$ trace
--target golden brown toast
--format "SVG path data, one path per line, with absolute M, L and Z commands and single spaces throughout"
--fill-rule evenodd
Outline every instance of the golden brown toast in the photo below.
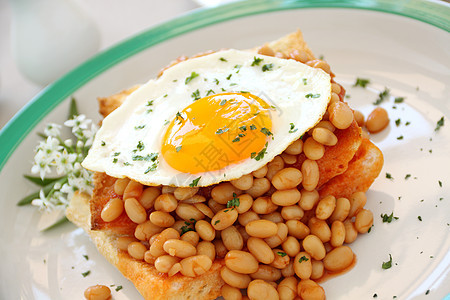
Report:
M 223 260 L 215 259 L 212 267 L 207 273 L 195 278 L 186 277 L 179 274 L 169 277 L 165 274 L 158 273 L 153 265 L 133 259 L 125 252 L 118 250 L 115 244 L 118 236 L 123 235 L 133 235 L 136 225 L 124 214 L 113 222 L 107 223 L 101 219 L 100 214 L 103 207 L 108 200 L 114 196 L 113 185 L 115 179 L 104 174 L 98 173 L 95 176 L 95 188 L 91 201 L 84 195 L 77 194 L 72 200 L 66 212 L 68 218 L 88 233 L 99 250 L 121 273 L 133 283 L 145 299 L 214 299 L 220 296 L 220 290 L 223 283 L 219 271 L 223 264 Z M 368 140 L 361 138 L 361 128 L 354 122 L 350 127 L 344 130 L 337 130 L 338 144 L 332 147 L 327 147 L 324 157 L 318 161 L 321 174 L 320 180 L 321 194 L 331 193 L 338 195 L 346 195 L 355 190 L 367 190 L 380 171 L 383 161 L 381 152 Z M 282 53 L 286 56 L 294 50 L 301 50 L 308 54 L 308 59 L 316 58 L 303 40 L 302 33 L 298 31 L 268 44 L 274 51 Z M 104 117 L 121 105 L 127 96 L 138 87 L 134 87 L 109 97 L 99 98 L 100 112 Z M 208 197 L 211 187 L 203 189 L 200 193 Z M 300 155 L 295 166 L 299 167 L 305 158 Z M 187 57 L 181 57 L 170 65 L 183 61 Z M 366 169 L 361 177 L 361 166 Z M 355 183 L 355 187 L 348 187 L 350 183 Z M 346 92 L 342 89 L 342 95 Z

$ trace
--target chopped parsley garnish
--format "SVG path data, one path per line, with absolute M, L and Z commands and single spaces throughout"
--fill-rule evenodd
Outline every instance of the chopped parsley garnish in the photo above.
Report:
M 211 94 L 215 94 L 215 92 L 211 89 L 207 91 L 206 96 L 209 96 Z
M 223 58 L 225 57 L 220 57 L 219 60 L 225 62 L 227 62 L 227 59 Z
M 320 94 L 315 94 L 309 93 L 304 96 L 307 98 L 316 98 L 320 97 Z
M 178 152 L 182 149 L 182 146 L 179 146 L 175 148 L 177 153 Z
M 418 216 L 418 220 L 421 221 L 422 221 L 422 217 L 420 216 Z
M 180 125 L 184 119 L 180 112 L 177 112 L 175 120 L 176 119 L 179 123 Z
M 228 201 L 227 204 L 227 208 L 235 207 L 239 207 L 240 203 L 240 201 L 236 194 L 237 193 L 233 193 L 233 199 Z
M 191 71 L 191 75 L 185 79 L 185 84 L 187 84 L 193 80 L 195 78 L 199 76 L 199 74 L 193 71 L 192 73 Z
M 151 100 L 147 102 L 146 106 L 148 106 L 149 107 L 153 105 L 154 100 Z M 149 113 L 153 111 L 150 107 L 149 109 L 147 109 L 147 113 Z
M 393 180 L 394 179 L 390 173 L 386 173 L 386 175 L 385 175 L 387 179 L 392 179 Z
M 246 125 L 244 125 L 238 128 L 242 131 L 246 131 L 247 130 Z
M 398 217 L 394 217 L 393 212 L 389 215 L 385 214 L 381 214 L 381 216 L 383 223 L 390 223 L 394 220 L 400 219 Z
M 90 260 L 89 259 L 88 255 L 83 255 L 83 256 L 86 260 Z
M 403 103 L 404 101 L 404 97 L 397 97 L 394 99 L 394 103 Z
M 105 146 L 106 145 L 105 141 L 101 141 L 101 146 Z
M 279 251 L 278 250 L 277 254 L 282 257 L 286 256 L 287 254 L 283 252 Z
M 121 153 L 122 152 L 116 152 L 112 155 L 115 157 L 119 156 Z
M 307 78 L 303 78 L 302 80 L 304 85 L 307 85 Z
M 436 127 L 434 131 L 438 131 L 443 125 L 444 127 L 444 116 L 442 116 L 440 120 L 437 121 Z
M 397 140 L 403 140 L 403 135 L 399 136 L 398 135 Z
M 182 235 L 189 231 L 196 231 L 192 228 L 188 226 L 190 226 L 190 223 L 188 222 L 184 222 L 188 224 L 187 225 L 183 225 L 181 228 L 181 235 Z
M 235 142 L 239 142 L 240 141 L 240 137 L 237 137 L 231 141 L 234 143 Z
M 117 157 L 116 159 L 115 157 L 112 162 L 115 163 L 119 162 L 118 161 Z
M 90 270 L 87 271 L 80 274 L 84 277 L 88 276 L 91 272 Z
M 214 81 L 216 84 L 217 86 L 219 84 L 219 80 L 216 78 L 215 77 Z
M 357 78 L 355 84 L 352 86 L 356 87 L 359 86 L 363 88 L 366 88 L 367 84 L 371 83 L 370 82 L 370 80 L 368 79 L 361 78 Z
M 119 287 L 118 285 L 115 289 L 116 292 L 120 291 L 120 290 L 124 288 L 120 285 Z
M 145 174 L 149 173 L 150 172 L 155 171 L 157 168 L 157 161 L 155 162 L 149 167 L 148 168 L 144 173 Z
M 132 164 L 128 162 L 124 162 L 123 165 L 126 166 L 132 166 Z
M 401 119 L 400 118 L 396 120 L 395 119 L 395 123 L 397 127 L 401 124 Z
M 442 182 L 440 181 L 438 181 L 439 186 L 442 187 Z
M 170 121 L 168 120 L 167 119 L 164 123 L 164 125 L 166 125 L 170 124 Z
M 192 93 L 191 96 L 194 100 L 195 101 L 201 98 L 200 95 L 199 89 L 198 89 Z
M 261 58 L 254 57 L 254 61 L 252 62 L 251 66 L 259 66 L 260 64 L 260 63 L 265 59 Z
M 191 184 L 188 185 L 191 187 L 195 187 L 197 186 L 199 181 L 201 178 L 201 176 L 193 180 Z
M 294 123 L 290 123 L 290 128 L 289 133 L 295 133 L 298 129 L 299 128 L 295 128 L 295 124 Z
M 236 83 L 231 83 L 230 86 L 236 86 L 238 84 Z
M 253 124 L 250 125 L 250 130 L 255 130 L 258 128 Z
M 234 68 L 237 69 L 236 74 L 239 73 L 240 69 L 241 69 L 242 65 L 235 65 Z
M 230 74 L 225 78 L 228 80 L 230 80 L 232 76 L 232 74 Z
M 383 262 L 382 264 L 382 268 L 384 269 L 388 269 L 392 267 L 392 258 L 391 254 L 389 254 L 390 258 L 390 260 L 386 262 Z
M 224 106 L 226 104 L 227 100 L 225 99 L 223 99 L 219 104 L 220 106 Z
M 145 147 L 142 141 L 138 141 L 138 143 L 134 152 L 139 151 L 143 151 Z
M 264 64 L 262 67 L 262 71 L 264 72 L 268 71 L 272 71 L 273 69 L 273 65 L 272 63 L 270 64 Z
M 299 263 L 302 263 L 304 261 L 308 261 L 309 260 L 306 256 L 302 256 L 299 260 Z
M 153 161 L 153 162 L 157 159 L 158 155 L 158 153 L 152 153 L 145 156 L 137 155 L 133 155 L 132 158 L 133 161 Z
M 140 126 L 135 126 L 134 128 L 135 130 L 139 130 L 145 128 L 146 125 L 138 125 Z
M 410 178 L 411 176 L 411 174 L 406 174 L 405 179 L 406 180 Z
M 252 152 L 251 155 L 252 160 L 253 158 L 257 161 L 258 161 L 264 158 L 264 155 L 268 152 L 266 152 L 268 144 L 269 143 L 266 143 L 264 148 L 257 154 L 255 153 L 257 152 Z
M 216 224 L 220 223 L 220 220 L 216 220 L 214 224 L 214 225 L 218 225 Z
M 267 136 L 273 135 L 272 132 L 269 132 L 271 131 L 266 128 L 264 126 L 260 131 Z
M 225 128 L 223 129 L 221 128 L 219 129 L 214 133 L 218 134 L 222 134 L 230 130 L 228 129 L 230 128 Z
M 375 102 L 373 102 L 374 105 L 378 105 L 380 104 L 390 96 L 390 91 L 389 89 L 385 87 L 384 91 L 380 93 L 379 93 L 378 97 Z

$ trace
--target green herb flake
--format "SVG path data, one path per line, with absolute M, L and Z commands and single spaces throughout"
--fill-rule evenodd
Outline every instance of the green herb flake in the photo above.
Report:
M 121 153 L 122 152 L 116 152 L 112 155 L 115 157 L 119 156 Z
M 157 162 L 154 162 L 151 166 L 147 168 L 147 169 L 144 173 L 144 174 L 148 174 L 148 173 L 156 170 L 157 168 Z
M 430 291 L 431 290 L 427 290 L 425 293 L 425 295 L 428 295 Z
M 126 166 L 132 166 L 132 164 L 128 162 L 124 162 L 123 165 Z
M 223 99 L 219 104 L 220 106 L 224 106 L 226 104 L 227 100 L 225 99 Z
M 219 60 L 225 62 L 227 62 L 227 59 L 223 58 L 225 57 L 220 57 Z
M 385 175 L 387 179 L 389 179 L 393 180 L 394 179 L 390 173 L 386 173 L 386 175 Z
M 105 141 L 101 141 L 101 146 L 105 146 L 106 145 Z
M 366 88 L 367 84 L 371 83 L 370 82 L 370 80 L 368 79 L 361 78 L 357 78 L 356 81 L 353 86 L 355 87 L 360 86 L 358 87 Z
M 386 262 L 383 262 L 382 265 L 382 269 L 388 269 L 392 267 L 392 258 L 391 254 L 389 254 L 390 258 L 390 260 Z
M 89 259 L 88 255 L 84 255 L 82 256 L 86 259 L 84 260 L 89 260 Z
M 242 131 L 246 131 L 247 129 L 246 125 L 244 125 L 238 128 Z
M 118 161 L 117 157 L 116 159 L 115 157 L 112 162 L 115 163 L 119 162 Z
M 307 98 L 319 98 L 320 96 L 320 94 L 315 94 L 309 93 L 304 96 Z
M 80 274 L 84 277 L 88 276 L 91 272 L 90 270 L 87 271 Z
M 405 124 L 405 126 L 409 126 L 410 124 L 410 122 L 408 120 Z
M 390 223 L 394 220 L 398 220 L 400 218 L 398 217 L 394 217 L 393 212 L 390 215 L 384 214 L 379 215 L 381 216 L 383 224 L 384 223 Z
M 394 99 L 394 103 L 403 103 L 404 101 L 404 97 L 397 97 Z
M 218 129 L 215 133 L 216 134 L 222 134 L 230 130 L 228 129 L 230 128 L 225 128 L 223 129 L 222 128 Z
M 400 126 L 401 122 L 401 121 L 400 117 L 399 119 L 395 120 L 395 123 L 397 127 Z
M 201 178 L 201 176 L 193 180 L 191 184 L 188 185 L 191 187 L 196 187 L 198 185 L 199 181 Z
M 232 76 L 232 74 L 230 74 L 225 78 L 228 80 L 230 80 Z
M 216 78 L 215 77 L 214 81 L 216 84 L 217 86 L 219 84 L 219 80 Z
M 175 148 L 177 153 L 178 152 L 182 149 L 182 146 L 179 146 Z
M 216 220 L 214 223 L 214 225 L 218 225 L 216 224 L 220 223 L 220 220 Z
M 133 161 L 152 161 L 152 162 L 156 161 L 157 157 L 158 157 L 158 153 L 152 153 L 145 156 L 139 155 L 133 155 L 132 158 Z
M 170 121 L 168 120 L 167 119 L 164 123 L 164 125 L 166 125 L 170 124 Z
M 377 293 L 373 294 L 373 298 L 377 298 L 379 296 L 376 294 Z
M 403 138 L 403 135 L 399 136 L 398 135 L 397 140 L 403 140 L 404 136 Z
M 418 216 L 418 220 L 421 221 L 422 221 L 422 217 L 420 216 Z
M 260 64 L 260 63 L 265 59 L 261 58 L 254 57 L 254 59 L 251 65 L 252 66 L 259 66 Z
M 185 83 L 186 85 L 190 82 L 195 78 L 199 76 L 199 74 L 195 72 L 191 72 L 191 75 L 185 79 Z
M 384 91 L 379 93 L 378 97 L 375 102 L 373 102 L 374 105 L 378 105 L 380 104 L 390 96 L 390 91 L 389 89 L 385 87 Z
M 272 71 L 273 69 L 273 65 L 272 63 L 270 64 L 264 64 L 262 67 L 262 71 L 264 72 L 268 71 Z
M 120 285 L 119 287 L 118 285 L 115 289 L 116 292 L 120 291 L 120 290 L 124 288 Z
M 304 260 L 305 262 L 309 260 L 306 256 L 303 256 L 299 259 L 299 263 L 302 263 Z
M 444 127 L 444 116 L 442 117 L 437 122 L 436 127 L 434 131 L 438 131 L 443 125 Z
M 145 128 L 146 125 L 138 125 L 140 126 L 135 126 L 134 128 L 135 130 L 139 130 Z
M 307 85 L 307 78 L 302 78 L 303 84 L 306 85 Z
M 212 94 L 215 94 L 215 92 L 211 89 L 207 91 L 206 96 L 208 96 Z
M 255 130 L 258 128 L 253 124 L 250 125 L 250 130 Z
M 264 155 L 268 152 L 266 151 L 267 149 L 268 143 L 266 142 L 265 146 L 257 155 L 253 156 L 253 154 L 255 153 L 254 151 L 251 155 L 252 157 L 250 158 L 254 158 L 257 162 L 258 161 L 264 158 Z
M 278 255 L 282 257 L 286 256 L 287 254 L 283 252 L 279 251 L 278 250 L 277 255 Z
M 183 119 L 184 121 L 184 118 L 181 114 L 180 112 L 177 112 L 175 119 L 176 120 L 179 122 L 180 125 L 182 122 Z
M 299 128 L 295 128 L 295 124 L 294 123 L 290 123 L 290 128 L 289 133 L 295 133 L 298 129 Z
M 188 225 L 186 226 L 182 226 L 181 229 L 181 235 L 182 235 L 189 231 L 196 231 L 192 228 L 188 226 L 190 226 L 190 223 L 186 222 L 184 222 Z
M 411 176 L 411 174 L 406 174 L 405 179 L 406 180 L 410 178 Z
M 440 181 L 438 181 L 439 186 L 442 187 L 442 182 Z
M 138 141 L 138 143 L 136 147 L 136 150 L 141 151 L 143 151 L 145 147 L 143 142 L 142 141 Z
M 233 199 L 228 201 L 227 204 L 227 208 L 235 207 L 239 207 L 240 203 L 240 202 L 239 198 L 238 198 L 236 193 L 233 193 Z
M 267 128 L 263 127 L 260 131 L 267 136 L 270 136 L 274 134 L 269 130 Z
M 199 100 L 201 98 L 200 93 L 198 88 L 197 90 L 192 93 L 191 96 L 194 100 L 193 101 Z
M 240 137 L 237 137 L 231 141 L 234 143 L 235 142 L 239 142 L 240 141 Z

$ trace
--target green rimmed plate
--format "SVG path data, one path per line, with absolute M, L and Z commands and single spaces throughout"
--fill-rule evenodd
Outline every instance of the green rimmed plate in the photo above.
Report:
M 85 234 L 69 225 L 49 234 L 40 234 L 35 227 L 42 221 L 39 213 L 30 208 L 16 208 L 15 202 L 34 188 L 21 179 L 21 175 L 29 172 L 32 151 L 37 140 L 33 132 L 38 131 L 46 121 L 62 122 L 66 115 L 68 103 L 64 100 L 72 94 L 78 99 L 81 111 L 98 120 L 96 97 L 107 95 L 155 76 L 158 69 L 181 54 L 189 55 L 209 49 L 232 48 L 248 48 L 275 39 L 299 28 L 315 53 L 323 54 L 351 96 L 349 102 L 367 115 L 378 92 L 389 86 L 393 95 L 406 97 L 405 103 L 393 110 L 392 103 L 385 103 L 392 120 L 403 119 L 402 127 L 393 125 L 386 131 L 374 138 L 385 154 L 385 168 L 369 194 L 369 206 L 375 213 L 375 226 L 372 232 L 355 242 L 352 247 L 358 256 L 358 264 L 353 270 L 324 284 L 329 298 L 370 298 L 376 293 L 379 298 L 426 298 L 425 293 L 430 288 L 429 298 L 443 298 L 448 291 L 443 284 L 449 280 L 449 217 L 444 213 L 449 211 L 450 177 L 443 166 L 450 165 L 448 156 L 450 142 L 448 126 L 444 126 L 437 134 L 433 132 L 436 121 L 442 116 L 450 116 L 448 103 L 450 75 L 449 59 L 450 37 L 449 5 L 438 2 L 410 1 L 406 3 L 387 1 L 353 1 L 342 3 L 331 1 L 310 2 L 298 1 L 254 1 L 233 4 L 209 10 L 201 10 L 144 32 L 95 57 L 44 90 L 0 132 L 0 187 L 4 193 L 0 223 L 2 227 L 0 252 L 7 261 L 0 272 L 2 280 L 0 296 L 7 299 L 25 298 L 78 299 L 86 287 L 95 283 L 123 285 L 123 289 L 112 294 L 118 299 L 134 298 L 138 294 L 126 280 L 95 251 Z M 370 89 L 364 90 L 350 88 L 357 76 L 370 78 L 373 83 Z M 382 224 L 379 214 L 392 212 L 401 219 L 391 224 Z M 381 270 L 381 263 L 388 260 L 391 253 L 395 265 L 389 270 Z M 393 174 L 394 181 L 383 178 L 386 172 Z M 84 279 L 80 274 L 89 269 L 92 273 Z M 412 179 L 404 180 L 405 174 L 412 174 Z M 90 259 L 85 261 L 83 254 L 87 254 Z M 443 182 L 442 188 L 437 185 L 439 180 Z M 411 125 L 403 126 L 408 120 Z M 418 221 L 419 214 L 424 221 Z

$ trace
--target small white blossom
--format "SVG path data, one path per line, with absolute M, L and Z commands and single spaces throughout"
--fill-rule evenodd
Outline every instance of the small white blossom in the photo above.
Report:
M 45 135 L 49 136 L 56 137 L 60 136 L 60 133 L 61 125 L 53 123 L 49 123 L 44 130 Z

